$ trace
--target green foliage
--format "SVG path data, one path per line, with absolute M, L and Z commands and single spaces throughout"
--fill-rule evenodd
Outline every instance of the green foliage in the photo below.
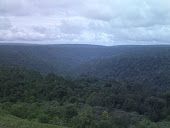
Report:
M 103 111 L 102 115 L 101 115 L 103 120 L 107 120 L 109 116 L 107 111 Z
M 151 46 L 141 47 L 135 47 L 131 46 L 131 51 L 126 52 L 122 52 L 118 55 L 113 55 L 115 56 L 111 57 L 100 59 L 93 60 L 82 65 L 75 69 L 73 69 L 73 74 L 78 77 L 82 75 L 86 76 L 87 77 L 94 77 L 94 76 L 99 79 L 108 80 L 115 78 L 120 80 L 124 80 L 136 83 L 148 84 L 148 89 L 150 89 L 154 91 L 163 92 L 170 89 L 169 82 L 170 84 L 170 48 L 169 46 L 165 47 L 157 46 L 149 47 Z
M 125 114 L 121 115 L 123 114 L 119 114 L 113 117 L 114 124 L 115 124 L 121 128 L 126 128 L 131 124 L 129 115 Z
M 71 97 L 70 97 L 68 101 L 71 103 L 75 103 L 77 101 L 77 97 L 73 96 Z
M 129 128 L 160 128 L 158 124 L 155 123 L 148 120 L 142 120 L 144 121 L 141 121 L 136 125 Z
M 128 82 L 124 81 L 120 81 L 115 79 L 104 81 L 93 78 L 86 77 L 82 77 L 76 80 L 66 79 L 62 77 L 58 76 L 54 74 L 43 75 L 37 72 L 19 68 L 0 67 L 0 114 L 9 113 L 15 116 L 23 119 L 27 119 L 33 122 L 47 123 L 59 125 L 65 125 L 76 128 L 127 128 L 134 125 L 141 119 L 149 117 L 150 120 L 157 122 L 163 120 L 169 120 L 169 92 L 163 93 L 154 92 L 148 89 L 145 85 Z M 143 123 L 136 125 L 136 127 L 143 127 L 147 124 L 144 121 Z M 155 125 L 151 123 L 151 127 Z M 136 111 L 136 114 L 131 113 Z
M 170 122 L 170 116 L 169 114 L 166 118 L 166 120 Z
M 67 107 L 66 108 L 64 114 L 65 114 L 64 117 L 68 119 L 70 119 L 75 116 L 78 115 L 77 109 L 73 106 L 69 106 Z
M 36 118 L 38 116 L 34 113 L 31 113 L 27 118 L 29 119 L 27 120 L 32 120 Z
M 165 116 L 163 112 L 164 109 L 166 104 L 165 100 L 159 98 L 153 97 L 149 97 L 148 100 L 147 98 L 145 103 L 148 109 L 149 116 L 151 120 L 155 121 L 159 121 L 161 119 Z
M 85 110 L 82 112 L 78 114 L 80 115 L 73 117 L 71 121 L 74 128 L 90 128 L 90 127 L 92 123 L 92 117 L 93 119 L 91 110 Z
M 11 106 L 10 112 L 11 114 L 21 118 L 26 118 L 26 112 L 24 106 L 17 104 L 15 104 Z
M 48 123 L 49 119 L 48 115 L 47 115 L 43 113 L 38 115 L 38 119 L 40 123 Z
M 49 73 L 53 72 L 54 73 L 67 74 L 71 68 L 73 68 L 90 60 L 98 58 L 111 56 L 114 54 L 118 54 L 123 50 L 128 51 L 124 48 L 119 48 L 121 49 L 113 48 L 108 48 L 103 46 L 83 45 L 24 45 L 20 44 L 22 45 L 0 45 L 0 65 L 16 66 L 20 67 L 24 67 L 45 73 Z
M 86 102 L 92 106 L 98 106 L 100 103 L 100 96 L 95 92 L 94 92 L 87 98 Z
M 168 128 L 168 123 L 164 123 L 163 120 L 170 121 L 170 93 L 168 92 L 170 89 L 170 46 L 126 46 L 110 47 L 82 45 L 50 45 L 46 46 L 40 45 L 32 45 L 24 46 L 20 45 L 16 46 L 5 45 L 0 47 L 0 65 L 14 66 L 12 67 L 0 67 L 0 126 L 7 127 L 36 128 L 59 127 L 55 125 L 66 125 L 75 128 L 157 128 L 161 128 L 166 125 Z M 68 77 L 67 79 L 52 73 L 57 73 L 64 76 L 69 75 L 80 78 L 74 79 Z M 39 124 L 44 123 L 56 124 L 52 125 Z M 7 114 L 15 115 L 7 117 Z M 162 121 L 164 125 L 160 125 L 160 121 Z M 40 74 L 42 73 L 51 73 L 49 74 Z M 18 67 L 25 67 L 23 68 L 16 68 Z M 35 71 L 27 69 L 34 69 Z
M 93 123 L 91 127 L 94 128 L 115 128 L 117 127 L 112 125 L 114 124 L 110 124 L 112 123 L 108 120 L 101 120 L 99 121 L 94 124 Z
M 36 122 L 34 122 L 18 118 L 14 116 L 9 115 L 7 116 L 0 116 L 0 125 L 1 127 L 14 128 L 67 128 L 67 127 L 55 125 L 47 124 L 43 124 Z

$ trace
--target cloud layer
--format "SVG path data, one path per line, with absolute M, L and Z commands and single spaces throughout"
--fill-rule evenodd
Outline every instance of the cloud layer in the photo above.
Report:
M 105 45 L 124 44 L 170 44 L 170 1 L 164 0 L 128 0 L 124 1 L 120 0 L 82 0 L 84 1 L 76 0 L 10 0 L 0 0 L 0 41 L 21 42 L 27 41 L 28 42 L 36 42 L 43 43 L 41 42 L 52 43 L 78 43 L 101 44 Z

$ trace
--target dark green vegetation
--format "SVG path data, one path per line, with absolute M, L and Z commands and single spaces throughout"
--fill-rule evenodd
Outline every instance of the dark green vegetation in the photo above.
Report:
M 0 50 L 0 127 L 25 128 L 39 128 L 37 127 L 61 128 L 58 126 L 78 128 L 169 128 L 170 114 L 170 46 L 120 46 L 112 47 L 81 45 L 1 45 Z
M 54 125 L 48 124 L 44 124 L 36 122 L 29 121 L 24 119 L 21 119 L 17 117 L 9 115 L 5 115 L 7 116 L 0 116 L 0 124 L 1 128 L 5 128 L 9 127 L 14 128 L 69 128 L 67 127 Z
M 108 58 L 115 56 L 119 56 L 123 54 L 127 54 L 127 52 L 134 52 L 142 50 L 144 50 L 147 48 L 144 46 L 117 46 L 111 47 L 87 45 L 0 45 L 0 65 L 16 66 L 20 67 L 24 67 L 38 71 L 44 73 L 52 73 L 50 72 L 56 73 L 62 75 L 68 75 L 68 71 L 70 74 L 70 70 L 76 68 L 85 63 L 95 59 Z M 166 46 L 161 46 L 164 48 L 158 47 L 162 52 Z M 152 50 L 152 46 L 147 47 Z
M 140 125 L 148 125 L 148 122 L 151 126 L 159 127 L 159 125 L 155 123 L 150 122 L 149 120 L 156 122 L 164 120 L 169 121 L 170 112 L 169 109 L 169 105 L 170 93 L 166 92 L 161 94 L 159 93 L 152 93 L 145 89 L 145 86 L 140 85 L 136 84 L 131 84 L 115 80 L 115 79 L 107 81 L 100 81 L 96 79 L 92 78 L 80 78 L 75 81 L 63 78 L 53 74 L 43 75 L 37 72 L 33 71 L 28 71 L 24 69 L 9 68 L 5 67 L 0 67 L 0 99 L 1 103 L 0 106 L 2 115 L 10 114 L 20 118 L 29 120 L 34 122 L 47 123 L 51 124 L 58 125 L 68 126 L 76 128 L 84 128 L 88 127 L 97 128 L 116 128 L 126 128 L 131 127 L 140 128 Z
M 48 73 L 52 72 L 62 74 L 66 74 L 68 70 L 74 68 L 79 65 L 83 63 L 93 59 L 107 57 L 111 56 L 115 54 L 119 54 L 121 50 L 122 49 L 115 49 L 102 46 L 98 46 L 80 45 L 0 45 L 0 65 L 4 65 L 15 66 L 24 67 L 36 70 L 44 73 Z
M 170 90 L 170 47 L 152 46 L 148 47 L 144 46 L 146 47 L 138 47 L 139 49 L 135 51 L 130 51 L 126 52 L 123 54 L 112 57 L 105 59 L 99 59 L 88 62 L 86 64 L 82 65 L 78 68 L 74 69 L 74 75 L 78 76 L 83 74 L 85 76 L 94 76 L 101 79 L 105 79 L 107 80 L 113 78 L 115 78 L 121 80 L 139 83 L 145 84 L 149 86 L 155 91 L 161 91 Z

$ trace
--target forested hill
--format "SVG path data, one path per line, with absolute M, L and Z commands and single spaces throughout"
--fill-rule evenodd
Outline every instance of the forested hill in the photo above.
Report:
M 121 80 L 125 80 L 139 83 L 146 84 L 149 86 L 153 86 L 153 88 L 157 86 L 160 87 L 165 90 L 170 89 L 170 47 L 165 47 L 157 46 L 155 47 L 147 47 L 133 51 L 126 52 L 125 54 L 118 55 L 110 58 L 104 59 L 99 59 L 93 60 L 82 65 L 78 68 L 75 69 L 71 72 L 76 76 L 82 76 L 80 75 L 89 76 L 94 76 L 101 79 L 107 79 L 116 78 Z M 161 91 L 163 90 L 158 90 Z
M 169 103 L 170 93 L 162 93 L 152 92 L 145 86 L 132 83 L 128 83 L 120 81 L 114 79 L 107 81 L 101 81 L 97 79 L 93 78 L 82 77 L 74 81 L 69 79 L 65 79 L 61 77 L 54 74 L 43 75 L 38 72 L 29 70 L 14 68 L 4 67 L 0 67 L 0 126 L 7 126 L 20 128 L 21 125 L 24 128 L 26 124 L 30 126 L 35 128 L 35 124 L 40 126 L 36 126 L 40 128 L 42 124 L 37 124 L 37 122 L 42 123 L 54 124 L 50 126 L 58 128 L 57 125 L 67 126 L 74 128 L 84 128 L 88 127 L 93 128 L 142 128 L 140 127 L 149 128 L 168 128 L 169 123 L 163 122 L 161 121 L 170 121 L 169 116 L 170 112 L 169 107 Z M 20 119 L 20 122 L 16 121 Z
M 48 73 L 53 72 L 61 74 L 66 72 L 70 69 L 86 62 L 94 59 L 99 58 L 109 57 L 114 55 L 119 54 L 124 51 L 128 50 L 129 49 L 99 46 L 91 45 L 38 45 L 18 44 L 11 44 L 7 45 L 3 44 L 4 45 L 0 45 L 0 65 L 5 65 L 23 67 L 36 70 L 44 73 Z
M 40 45 L 18 44 L 4 44 L 0 46 L 0 65 L 4 66 L 4 65 L 16 67 L 23 67 L 28 69 L 32 69 L 38 71 L 42 73 L 56 73 L 63 76 L 78 77 L 83 75 L 88 76 L 95 77 L 108 80 L 114 78 L 118 79 L 132 82 L 145 84 L 149 86 L 155 87 L 157 86 L 161 88 L 159 91 L 169 90 L 170 78 L 170 46 L 167 45 L 163 46 L 112 46 L 111 47 L 92 45 L 71 45 L 67 44 L 63 45 Z
M 114 56 L 115 56 L 126 53 L 130 51 L 134 51 L 149 48 L 156 47 L 154 46 L 114 46 L 110 47 L 93 45 L 41 45 L 20 44 L 19 44 L 1 44 L 0 47 L 0 65 L 16 66 L 20 67 L 24 67 L 45 73 L 51 73 L 49 72 L 57 73 L 61 75 L 68 75 L 68 71 L 71 69 L 75 68 L 87 62 L 95 59 L 108 58 Z M 159 46 L 160 48 L 163 47 L 167 47 L 165 46 Z
M 18 128 L 33 127 L 40 127 L 59 128 L 60 126 L 64 127 L 83 128 L 169 128 L 170 114 L 170 57 L 170 46 L 115 46 L 111 47 L 87 45 L 40 45 L 18 44 L 0 45 L 0 127 Z

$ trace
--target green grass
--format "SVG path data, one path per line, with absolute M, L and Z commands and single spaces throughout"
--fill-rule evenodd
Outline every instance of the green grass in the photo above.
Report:
M 3 128 L 69 128 L 67 127 L 54 125 L 48 124 L 44 124 L 36 122 L 32 122 L 27 120 L 18 118 L 14 116 L 8 115 L 3 115 L 5 116 L 0 115 L 0 128 L 2 127 Z

